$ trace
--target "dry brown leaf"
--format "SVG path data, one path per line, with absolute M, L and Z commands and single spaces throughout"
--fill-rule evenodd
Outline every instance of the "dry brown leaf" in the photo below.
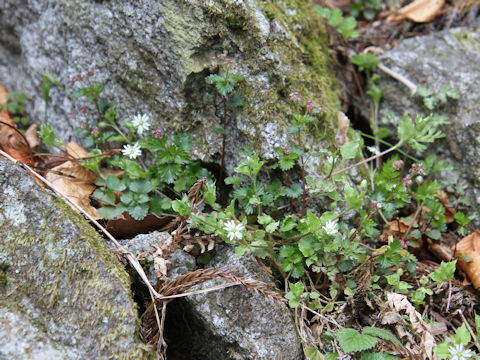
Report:
M 337 133 L 335 139 L 336 146 L 339 148 L 348 141 L 348 135 L 347 135 L 350 124 L 350 120 L 348 118 L 343 112 L 339 111 L 337 114 L 338 128 Z
M 6 90 L 3 86 L 4 85 L 0 84 L 0 105 L 6 105 L 7 103 L 8 92 Z
M 143 233 L 148 233 L 162 228 L 177 217 L 173 215 L 167 215 L 160 217 L 153 214 L 149 214 L 142 220 L 135 220 L 125 211 L 120 218 L 107 221 L 106 229 L 115 237 L 120 238 L 130 238 Z
M 28 127 L 28 128 L 25 133 L 25 137 L 30 147 L 33 151 L 37 151 L 40 144 L 40 142 L 37 131 L 38 130 L 38 126 L 37 124 L 33 124 Z
M 396 14 L 392 15 L 387 18 L 387 22 L 401 21 L 407 19 L 418 23 L 431 22 L 435 17 L 441 13 L 441 9 L 445 6 L 445 0 L 416 0 L 408 5 L 400 9 Z
M 434 337 L 432 334 L 430 325 L 425 323 L 422 316 L 408 300 L 407 296 L 401 294 L 386 292 L 387 300 L 386 305 L 397 313 L 404 312 L 409 318 L 414 333 L 419 334 L 421 337 L 420 349 L 412 350 L 415 352 L 421 351 L 422 353 L 417 355 L 422 355 L 424 359 L 434 359 L 433 350 L 435 348 L 436 344 Z
M 52 183 L 57 188 L 66 195 L 86 212 L 95 219 L 99 219 L 101 218 L 94 207 L 90 205 L 90 194 L 94 191 L 96 187 L 94 184 L 96 178 L 96 174 L 92 171 L 87 169 L 82 166 L 71 161 L 67 161 L 62 164 L 51 169 L 46 175 L 46 179 Z M 72 206 L 73 209 L 78 212 L 79 211 Z
M 477 232 L 473 232 L 473 233 L 463 238 L 457 245 L 455 254 L 458 258 L 458 264 L 462 270 L 466 273 L 473 285 L 476 289 L 480 289 L 480 236 Z M 472 259 L 472 261 L 468 262 L 462 259 L 461 256 L 466 256 Z
M 80 145 L 74 142 L 68 142 L 65 147 L 67 154 L 72 157 L 76 159 L 83 158 L 88 156 L 88 152 Z

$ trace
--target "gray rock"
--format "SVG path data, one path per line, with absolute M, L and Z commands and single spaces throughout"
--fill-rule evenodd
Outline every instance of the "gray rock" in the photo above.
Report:
M 3 0 L 0 10 L 0 77 L 8 90 L 22 90 L 31 95 L 32 102 L 28 110 L 35 121 L 40 122 L 45 111 L 40 78 L 47 71 L 67 87 L 68 92 L 77 88 L 78 84 L 69 84 L 70 78 L 87 67 L 94 68 L 93 80 L 104 82 L 105 97 L 118 105 L 117 111 L 119 122 L 129 121 L 136 113 L 147 113 L 153 117 L 155 124 L 170 134 L 187 131 L 192 137 L 194 157 L 207 162 L 220 162 L 222 136 L 212 130 L 212 125 L 221 124 L 223 106 L 213 87 L 205 83 L 211 57 L 225 50 L 239 65 L 238 72 L 247 79 L 239 84 L 239 91 L 244 97 L 246 106 L 229 114 L 228 129 L 232 132 L 228 137 L 226 160 L 227 172 L 231 173 L 239 158 L 239 152 L 248 141 L 266 160 L 275 157 L 274 147 L 288 145 L 286 119 L 293 110 L 287 96 L 295 90 L 321 107 L 305 141 L 312 150 L 332 145 L 335 134 L 339 87 L 331 69 L 325 35 L 321 21 L 304 1 L 214 0 L 204 1 L 182 0 L 99 1 L 87 0 Z M 52 86 L 49 116 L 53 127 L 63 139 L 68 139 L 83 117 L 78 112 L 79 106 L 60 89 Z M 67 116 L 70 111 L 78 113 L 74 119 Z M 92 107 L 87 116 L 96 115 Z
M 405 77 L 421 87 L 429 88 L 437 93 L 446 85 L 458 90 L 460 94 L 459 100 L 451 100 L 445 105 L 441 105 L 434 109 L 435 113 L 447 116 L 451 124 L 442 128 L 447 138 L 436 141 L 426 153 L 435 153 L 437 157 L 454 165 L 454 171 L 442 173 L 442 180 L 451 185 L 450 189 L 456 192 L 457 196 L 472 201 L 473 205 L 478 208 L 480 204 L 479 176 L 480 162 L 480 100 L 477 85 L 480 81 L 480 25 L 473 29 L 459 28 L 444 31 L 430 35 L 403 40 L 394 50 L 381 56 L 381 62 L 397 73 Z M 382 74 L 381 86 L 383 90 L 383 97 L 380 108 L 380 118 L 385 120 L 388 127 L 394 131 L 397 123 L 406 112 L 413 117 L 418 113 L 425 117 L 431 112 L 423 106 L 422 98 L 418 96 L 412 97 L 405 86 L 386 75 Z
M 183 298 L 175 301 L 168 305 L 167 312 L 174 317 L 174 329 L 167 324 L 167 336 L 182 336 L 189 339 L 188 343 L 174 345 L 184 349 L 174 359 L 226 359 L 230 360 L 263 359 L 303 359 L 302 349 L 298 340 L 293 318 L 286 305 L 271 301 L 261 294 L 252 295 L 243 286 L 235 286 L 220 290 Z M 216 268 L 225 267 L 248 279 L 254 279 L 262 281 L 274 286 L 266 273 L 255 258 L 250 254 L 237 258 L 232 247 L 221 247 L 208 265 Z M 207 281 L 191 289 L 196 290 L 209 288 L 220 283 L 216 281 Z
M 155 231 L 149 234 L 140 234 L 131 239 L 119 240 L 118 242 L 126 249 L 131 252 L 136 256 L 144 252 L 155 250 L 149 245 L 152 244 L 158 246 L 159 241 L 165 242 L 171 235 L 165 232 Z M 168 275 L 171 280 L 175 279 L 177 277 L 195 269 L 196 261 L 194 257 L 181 249 L 174 250 L 167 259 L 171 262 L 168 268 Z M 144 267 L 147 276 L 151 284 L 155 287 L 156 281 L 153 265 L 153 254 L 144 260 L 152 262 L 152 266 Z M 113 243 L 109 242 L 109 246 L 114 247 Z
M 62 201 L 41 188 L 29 174 L 4 158 L 0 158 L 0 225 L 2 232 L 0 243 L 0 263 L 7 281 L 0 286 L 0 359 L 82 359 L 154 359 L 154 353 L 150 347 L 140 343 L 137 332 L 138 319 L 135 305 L 131 297 L 128 276 L 120 264 L 109 251 L 103 239 L 85 220 Z

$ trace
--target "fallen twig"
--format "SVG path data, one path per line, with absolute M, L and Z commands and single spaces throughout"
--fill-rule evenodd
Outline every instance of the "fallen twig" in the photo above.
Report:
M 411 97 L 412 96 L 416 94 L 418 86 L 403 76 L 395 72 L 381 63 L 378 66 L 379 69 L 392 77 L 402 83 L 409 88 Z

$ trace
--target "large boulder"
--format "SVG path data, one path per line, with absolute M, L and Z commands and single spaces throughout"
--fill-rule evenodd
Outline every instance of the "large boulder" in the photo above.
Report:
M 172 349 L 173 359 L 189 359 L 262 360 L 279 359 L 300 360 L 304 358 L 292 314 L 285 304 L 273 301 L 260 293 L 253 295 L 243 286 L 235 286 L 224 289 L 178 299 L 168 305 L 166 329 L 167 342 L 176 348 Z M 274 287 L 273 283 L 264 269 L 251 254 L 237 257 L 232 246 L 220 246 L 208 266 L 216 268 L 225 268 L 247 279 L 261 281 Z M 194 287 L 190 291 L 205 289 L 218 285 L 218 281 L 210 280 Z M 189 339 L 186 343 L 185 338 Z
M 453 164 L 454 171 L 443 173 L 443 179 L 449 186 L 450 190 L 456 192 L 455 198 L 469 202 L 478 209 L 480 205 L 480 179 L 479 175 L 480 163 L 480 103 L 477 85 L 480 81 L 480 53 L 479 49 L 480 39 L 480 23 L 473 28 L 456 28 L 429 35 L 404 40 L 393 50 L 380 57 L 382 63 L 390 68 L 396 73 L 408 79 L 420 87 L 428 88 L 437 94 L 447 85 L 455 89 L 460 93 L 458 100 L 451 99 L 445 104 L 438 103 L 433 112 L 447 117 L 451 124 L 442 128 L 446 135 L 445 139 L 438 140 L 430 146 L 428 152 L 436 154 L 439 158 Z M 412 96 L 409 89 L 401 83 L 382 73 L 381 86 L 383 90 L 383 96 L 380 108 L 380 117 L 391 130 L 395 131 L 397 122 L 406 113 L 413 117 L 418 113 L 425 116 L 432 112 L 423 105 L 423 99 L 418 95 Z
M 0 259 L 2 280 L 0 288 L 0 359 L 18 360 L 33 359 L 154 359 L 154 350 L 139 341 L 137 311 L 130 292 L 129 278 L 119 261 L 111 254 L 102 237 L 79 215 L 63 202 L 38 185 L 28 173 L 0 156 L 0 225 L 2 232 L 0 243 Z
M 313 149 L 334 144 L 339 87 L 331 69 L 324 29 L 308 1 L 219 0 L 205 1 L 177 0 L 104 1 L 82 0 L 4 0 L 0 9 L 0 81 L 10 90 L 21 90 L 31 95 L 30 113 L 36 122 L 40 122 L 45 111 L 40 78 L 48 71 L 71 91 L 78 85 L 69 83 L 70 78 L 87 67 L 94 69 L 93 81 L 105 82 L 105 97 L 118 105 L 118 119 L 125 122 L 138 112 L 151 114 L 156 125 L 168 133 L 187 132 L 193 136 L 195 157 L 205 161 L 219 163 L 222 136 L 211 129 L 222 122 L 223 106 L 212 85 L 207 85 L 204 78 L 210 74 L 209 65 L 211 57 L 225 50 L 239 66 L 238 73 L 246 78 L 238 87 L 245 100 L 245 107 L 229 113 L 226 167 L 230 171 L 236 163 L 244 143 L 250 142 L 265 159 L 274 157 L 273 147 L 288 145 L 286 120 L 292 109 L 288 99 L 291 92 L 298 91 L 303 98 L 321 106 L 307 140 L 307 145 Z M 60 136 L 66 140 L 79 125 L 78 106 L 62 91 L 54 86 L 51 91 L 49 118 Z M 95 116 L 93 106 L 85 116 Z M 69 112 L 77 112 L 77 118 L 68 117 Z
M 301 347 L 296 331 L 294 321 L 290 311 L 285 304 L 274 303 L 261 294 L 253 295 L 241 285 L 204 294 L 179 298 L 168 304 L 166 327 L 164 335 L 168 345 L 167 352 L 169 360 L 210 360 L 223 359 L 227 360 L 252 359 L 260 360 L 279 359 L 303 359 Z M 232 246 L 219 245 L 214 252 L 214 256 L 207 266 L 217 268 L 224 267 L 248 279 L 260 280 L 269 284 L 274 290 L 274 285 L 266 272 L 251 254 L 237 257 Z M 171 234 L 156 231 L 149 234 L 138 235 L 134 238 L 120 241 L 123 246 L 137 256 L 146 251 L 152 251 L 150 244 L 157 245 L 161 242 L 166 242 Z M 177 249 L 169 256 L 168 275 L 171 281 L 195 268 L 195 258 L 181 249 Z M 208 281 L 188 290 L 191 291 L 204 289 L 217 285 L 215 281 Z M 153 265 L 145 269 L 152 284 L 156 283 Z M 137 287 L 139 296 L 144 285 L 140 283 Z M 153 264 L 153 257 L 149 256 L 145 260 Z M 145 289 L 145 299 L 150 299 Z

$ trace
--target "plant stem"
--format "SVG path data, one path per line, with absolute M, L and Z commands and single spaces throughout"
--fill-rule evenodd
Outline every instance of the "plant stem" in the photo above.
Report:
M 223 179 L 224 173 L 223 175 L 224 169 L 224 164 L 226 140 L 226 133 L 222 134 L 222 145 L 221 164 L 219 176 L 219 184 L 223 186 Z M 226 130 L 227 116 L 227 100 L 226 96 L 223 96 L 223 111 L 224 109 L 223 116 L 223 128 L 224 132 Z
M 363 160 L 350 166 L 334 172 L 330 174 L 327 178 L 335 176 L 343 173 L 353 168 L 366 163 L 377 158 L 382 156 L 395 150 L 402 144 L 400 143 L 396 144 L 398 145 L 393 146 L 393 147 L 373 156 Z

